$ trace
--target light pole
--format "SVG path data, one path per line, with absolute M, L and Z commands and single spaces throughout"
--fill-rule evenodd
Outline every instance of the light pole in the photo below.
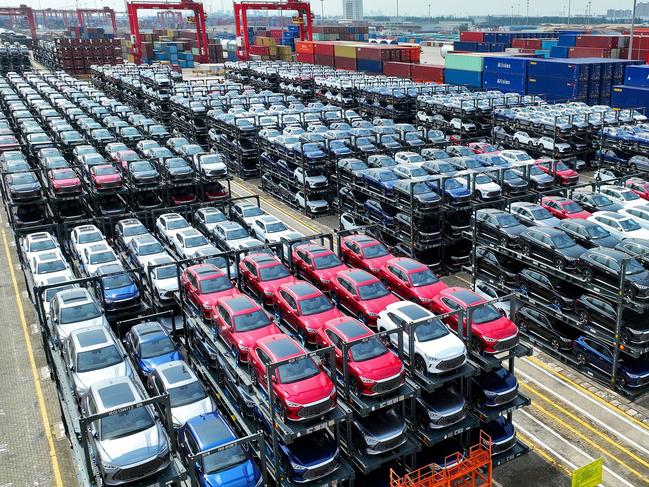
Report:
M 567 18 L 568 24 L 571 24 L 571 0 L 568 0 L 568 13 Z
M 630 40 L 628 52 L 628 59 L 631 60 L 633 55 L 633 48 L 634 34 L 635 24 L 636 10 L 636 6 L 637 0 L 633 0 L 632 20 L 630 34 Z
M 324 0 L 321 0 L 321 16 L 323 20 L 324 18 Z

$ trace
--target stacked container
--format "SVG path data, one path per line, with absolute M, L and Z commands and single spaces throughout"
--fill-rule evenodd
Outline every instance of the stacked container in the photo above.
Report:
M 482 77 L 484 57 L 478 54 L 468 53 L 447 53 L 445 60 L 444 82 L 450 84 L 461 85 L 478 88 L 482 87 Z
M 649 113 L 649 65 L 645 64 L 643 65 L 630 65 L 626 67 L 624 78 L 624 84 L 615 85 L 612 90 L 611 97 L 611 106 L 618 108 L 633 108 L 641 111 L 645 113 Z
M 527 75 L 529 58 L 521 57 L 486 57 L 484 61 L 483 82 L 482 87 L 486 90 L 499 90 L 505 92 L 512 92 L 522 94 L 527 94 Z

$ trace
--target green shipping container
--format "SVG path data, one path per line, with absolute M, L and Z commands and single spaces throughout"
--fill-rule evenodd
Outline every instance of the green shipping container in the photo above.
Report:
M 195 55 L 199 55 L 200 53 L 199 48 L 195 47 L 194 46 L 191 50 L 192 54 Z
M 338 45 L 334 45 L 334 51 L 335 57 L 343 57 L 352 59 L 356 59 L 356 46 Z
M 446 55 L 445 62 L 445 69 L 468 71 L 479 72 L 483 72 L 483 62 L 484 58 L 482 56 L 471 54 L 452 54 L 450 53 Z

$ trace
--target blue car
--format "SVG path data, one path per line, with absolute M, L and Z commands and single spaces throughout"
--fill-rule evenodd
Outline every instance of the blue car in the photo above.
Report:
M 279 465 L 287 476 L 295 483 L 309 482 L 329 475 L 339 468 L 340 462 L 340 451 L 334 439 L 325 429 L 294 440 L 288 445 L 279 440 L 278 444 L 280 456 L 279 462 L 274 459 L 272 449 L 267 447 L 268 461 Z M 265 433 L 270 434 L 271 428 L 267 417 L 255 407 L 254 413 L 258 420 L 261 427 Z
M 337 158 L 351 155 L 353 152 L 351 148 L 342 140 L 332 140 L 328 142 L 328 143 L 326 148 L 327 152 Z
M 372 168 L 362 173 L 361 178 L 362 182 L 366 184 L 369 187 L 380 191 L 387 194 L 392 193 L 395 185 L 400 178 L 389 168 Z
M 611 348 L 593 339 L 582 336 L 573 341 L 573 350 L 576 355 L 577 361 L 580 365 L 588 365 L 607 375 L 612 374 L 613 362 L 613 354 Z M 649 361 L 645 360 L 637 359 L 622 355 L 618 361 L 618 365 L 616 381 L 620 387 L 640 387 L 649 384 Z
M 627 159 L 622 157 L 618 156 L 616 152 L 610 149 L 604 149 L 602 150 L 597 150 L 595 154 L 594 160 L 599 161 L 600 157 L 606 162 L 617 165 L 622 165 L 627 163 Z
M 165 328 L 158 322 L 153 321 L 138 324 L 133 326 L 127 333 L 125 337 L 125 343 L 127 348 L 136 362 L 139 371 L 145 376 L 149 376 L 157 366 L 171 361 L 182 360 L 182 356 Z
M 322 160 L 326 158 L 326 154 L 322 149 L 320 143 L 305 143 L 302 145 L 298 144 L 293 147 L 293 153 L 299 157 L 301 157 L 309 161 L 318 161 Z
M 200 487 L 255 487 L 263 485 L 263 480 L 259 467 L 240 444 L 226 449 L 209 454 L 199 459 L 189 466 L 197 480 Z M 237 440 L 237 437 L 221 415 L 217 411 L 192 418 L 181 427 L 178 433 L 179 450 L 184 457 L 195 455 Z
M 394 214 L 396 214 L 396 211 L 392 210 L 386 205 L 381 204 L 380 202 L 372 199 L 368 199 L 364 204 L 364 207 L 367 213 L 380 221 L 383 225 L 389 226 L 394 223 Z
M 103 294 L 103 300 L 105 311 L 112 311 L 121 310 L 141 305 L 139 289 L 130 276 L 123 269 L 120 264 L 110 264 L 98 268 L 94 275 L 101 277 L 101 287 L 97 282 L 98 294 Z
M 477 402 L 486 407 L 496 407 L 511 402 L 518 394 L 518 383 L 516 377 L 503 367 L 502 367 L 483 373 L 473 379 L 473 390 Z
M 503 157 L 497 154 L 480 154 L 475 156 L 475 158 L 478 159 L 481 164 L 486 167 L 493 167 L 495 168 L 500 167 L 507 168 L 511 166 L 509 161 Z
M 449 178 L 444 181 L 444 186 L 442 190 L 439 186 L 439 180 L 432 179 L 427 181 L 426 182 L 434 192 L 441 196 L 443 201 L 452 204 L 460 204 L 468 202 L 471 198 L 471 194 L 468 188 L 455 178 Z
M 512 423 L 504 416 L 500 416 L 495 419 L 482 425 L 481 429 L 490 436 L 491 440 L 492 455 L 502 454 L 516 445 L 516 432 Z

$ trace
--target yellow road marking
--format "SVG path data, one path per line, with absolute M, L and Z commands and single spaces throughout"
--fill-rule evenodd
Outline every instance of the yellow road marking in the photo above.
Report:
M 561 470 L 569 476 L 572 474 L 571 470 L 564 465 L 559 461 L 546 452 L 544 448 L 533 440 L 517 430 L 516 434 L 518 438 L 529 446 L 540 456 L 548 463 L 552 465 Z
M 609 409 L 619 413 L 642 428 L 649 431 L 649 427 L 644 423 L 626 412 L 620 408 L 606 401 L 574 381 L 559 372 L 555 371 L 544 363 L 531 355 L 530 357 L 525 357 L 524 360 L 527 360 L 542 368 L 548 372 L 565 381 L 571 385 Z
M 644 481 L 649 485 L 649 477 L 644 476 L 642 473 L 630 466 L 625 462 L 602 447 L 569 424 L 564 421 L 534 401 L 531 407 L 538 410 L 565 428 L 576 436 L 580 438 L 594 448 L 610 458 Z
M 63 487 L 63 485 L 59 463 L 54 444 L 48 415 L 37 369 L 33 350 L 30 339 L 27 323 L 16 277 L 12 263 L 6 232 L 2 230 L 3 241 L 9 270 L 12 282 L 21 325 L 28 356 L 38 404 L 41 418 L 45 434 L 48 444 L 55 484 L 58 487 Z

